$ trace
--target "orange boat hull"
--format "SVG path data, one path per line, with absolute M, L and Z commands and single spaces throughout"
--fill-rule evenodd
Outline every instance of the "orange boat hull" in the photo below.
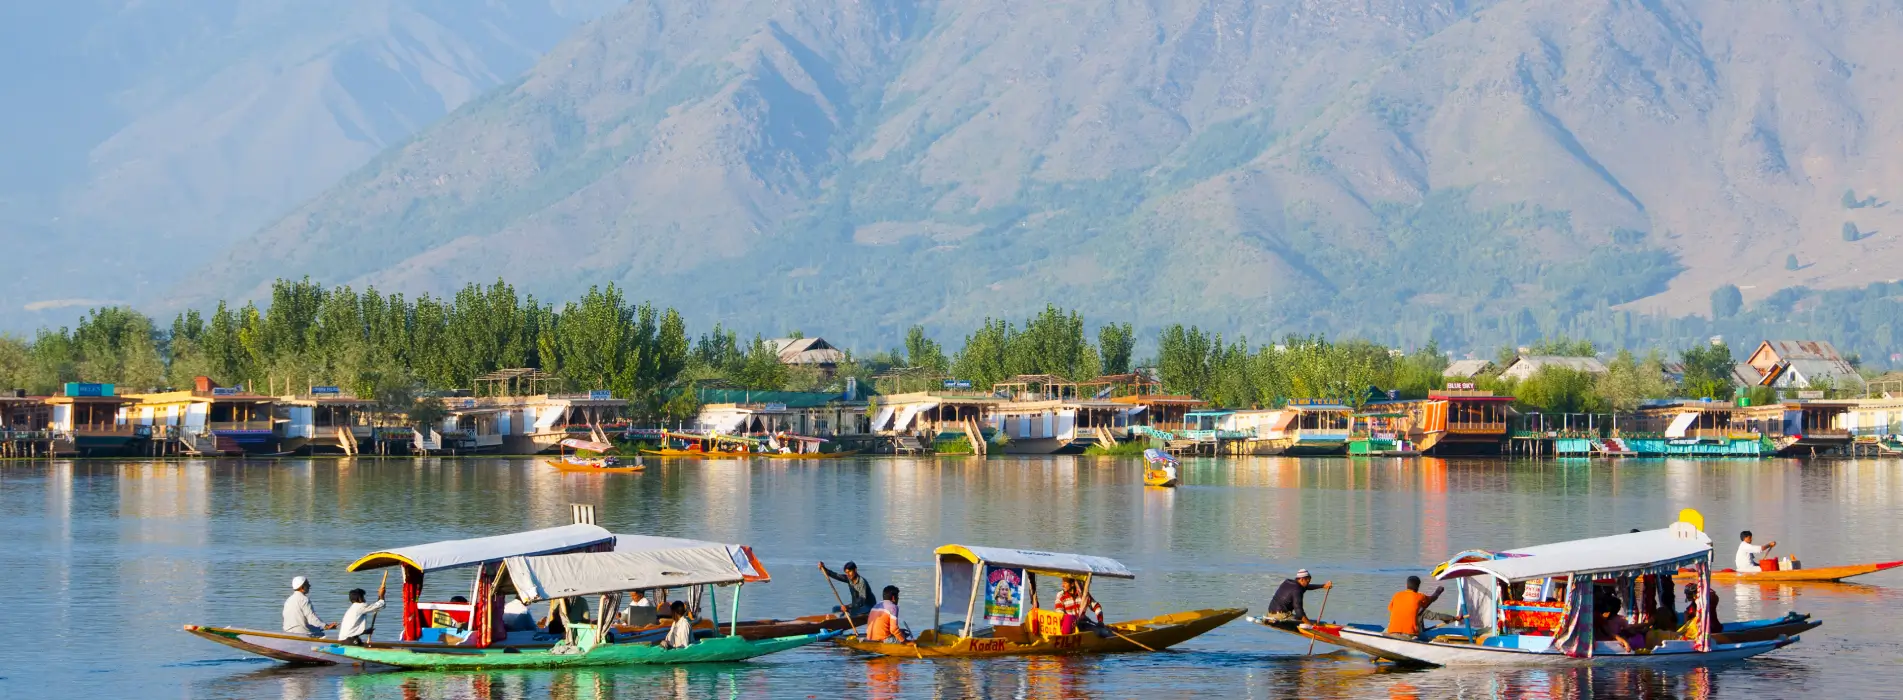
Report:
M 1729 569 L 1711 572 L 1713 581 L 1737 583 L 1758 583 L 1833 582 L 1856 576 L 1878 572 L 1903 566 L 1903 561 L 1888 562 L 1760 572 L 1739 572 Z M 1693 572 L 1682 570 L 1675 578 L 1681 580 L 1691 580 L 1697 578 Z

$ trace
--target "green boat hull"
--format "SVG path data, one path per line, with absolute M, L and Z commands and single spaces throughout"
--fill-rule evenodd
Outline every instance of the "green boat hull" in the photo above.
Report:
M 585 651 L 573 650 L 566 654 L 547 649 L 515 651 L 502 649 L 472 649 L 452 651 L 367 648 L 338 645 L 325 646 L 321 651 L 358 660 L 406 668 L 427 669 L 472 669 L 561 668 L 657 664 L 664 665 L 740 661 L 795 648 L 832 638 L 838 632 L 830 632 L 752 641 L 733 635 L 707 639 L 679 649 L 666 649 L 651 643 L 601 644 Z

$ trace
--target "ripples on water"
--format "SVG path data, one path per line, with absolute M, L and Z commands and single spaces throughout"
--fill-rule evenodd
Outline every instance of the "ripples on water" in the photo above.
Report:
M 834 648 L 807 648 L 742 664 L 691 667 L 464 673 L 360 673 L 344 669 L 297 669 L 248 658 L 178 631 L 186 622 L 273 628 L 290 576 L 309 575 L 319 614 L 334 622 L 350 587 L 375 588 L 377 575 L 343 573 L 347 561 L 371 549 L 563 524 L 571 503 L 595 503 L 601 523 L 614 530 L 755 544 L 775 582 L 747 588 L 742 616 L 788 616 L 817 612 L 832 601 L 812 562 L 856 560 L 876 587 L 890 582 L 908 590 L 905 618 L 915 630 L 929 626 L 930 549 L 951 542 L 1077 551 L 1118 557 L 1140 573 L 1136 582 L 1104 582 L 1094 588 L 1112 617 L 1132 618 L 1185 609 L 1244 605 L 1259 611 L 1281 579 L 1303 566 L 1337 585 L 1328 602 L 1331 619 L 1377 620 L 1402 579 L 1463 548 L 1501 548 L 1663 526 L 1684 506 L 1702 509 L 1725 562 L 1735 530 L 1751 528 L 1813 566 L 1903 558 L 1903 466 L 1894 461 L 1491 461 L 1291 459 L 1191 460 L 1183 489 L 1144 489 L 1136 461 L 1060 458 L 866 459 L 819 463 L 665 462 L 640 475 L 562 475 L 526 459 L 181 462 L 0 462 L 0 592 L 20 628 L 40 634 L 36 643 L 0 646 L 0 697 L 74 696 L 235 698 L 1006 697 L 1473 698 L 1894 697 L 1903 683 L 1903 648 L 1894 637 L 1903 576 L 1877 573 L 1863 584 L 1721 587 L 1728 621 L 1805 610 L 1827 621 L 1800 644 L 1752 661 L 1710 669 L 1394 670 L 1324 648 L 1306 657 L 1307 642 L 1240 622 L 1166 653 L 1063 659 L 928 661 L 860 657 Z M 445 597 L 468 582 L 433 578 L 429 591 Z

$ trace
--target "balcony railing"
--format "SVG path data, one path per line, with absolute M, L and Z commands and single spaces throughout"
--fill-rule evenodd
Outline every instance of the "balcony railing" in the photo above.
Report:
M 1458 422 L 1450 421 L 1447 425 L 1447 431 L 1457 433 L 1505 433 L 1508 425 L 1503 421 L 1493 422 Z

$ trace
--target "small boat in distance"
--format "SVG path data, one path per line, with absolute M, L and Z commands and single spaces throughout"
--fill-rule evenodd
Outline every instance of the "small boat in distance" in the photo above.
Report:
M 1178 468 L 1179 464 L 1177 458 L 1160 449 L 1148 448 L 1144 453 L 1146 467 L 1144 473 L 1144 483 L 1148 486 L 1172 488 L 1179 484 Z
M 1063 632 L 1063 616 L 1053 610 L 1038 608 L 1037 575 L 1081 579 L 1083 600 L 1088 600 L 1091 581 L 1096 578 L 1132 579 L 1136 576 L 1118 561 L 1104 557 L 1006 548 L 946 545 L 935 550 L 936 571 L 933 628 L 923 631 L 912 641 L 894 644 L 851 635 L 838 638 L 838 644 L 860 651 L 903 658 L 1063 655 L 1158 651 L 1199 636 L 1247 613 L 1241 608 L 1196 610 L 1104 625 L 1077 624 L 1070 633 Z M 962 619 L 944 620 L 946 614 L 963 614 Z
M 766 442 L 767 451 L 763 455 L 773 459 L 831 459 L 854 455 L 857 451 L 821 452 L 825 439 L 803 436 L 785 432 L 770 435 Z
M 638 461 L 632 464 L 623 464 L 617 456 L 605 454 L 615 449 L 614 444 L 570 438 L 562 440 L 559 444 L 563 448 L 563 453 L 556 459 L 546 460 L 546 463 L 560 471 L 571 472 L 616 473 L 636 473 L 644 470 L 646 466 Z M 595 452 L 601 456 L 591 458 L 578 456 L 581 451 Z M 575 454 L 567 454 L 567 449 L 577 450 Z
M 1713 581 L 1740 584 L 1771 583 L 1837 582 L 1848 578 L 1903 567 L 1903 561 L 1884 562 L 1813 568 L 1782 569 L 1770 571 L 1742 572 L 1730 568 L 1711 572 L 1711 577 Z M 1695 572 L 1681 570 L 1676 577 L 1681 580 L 1689 580 L 1695 577 Z

